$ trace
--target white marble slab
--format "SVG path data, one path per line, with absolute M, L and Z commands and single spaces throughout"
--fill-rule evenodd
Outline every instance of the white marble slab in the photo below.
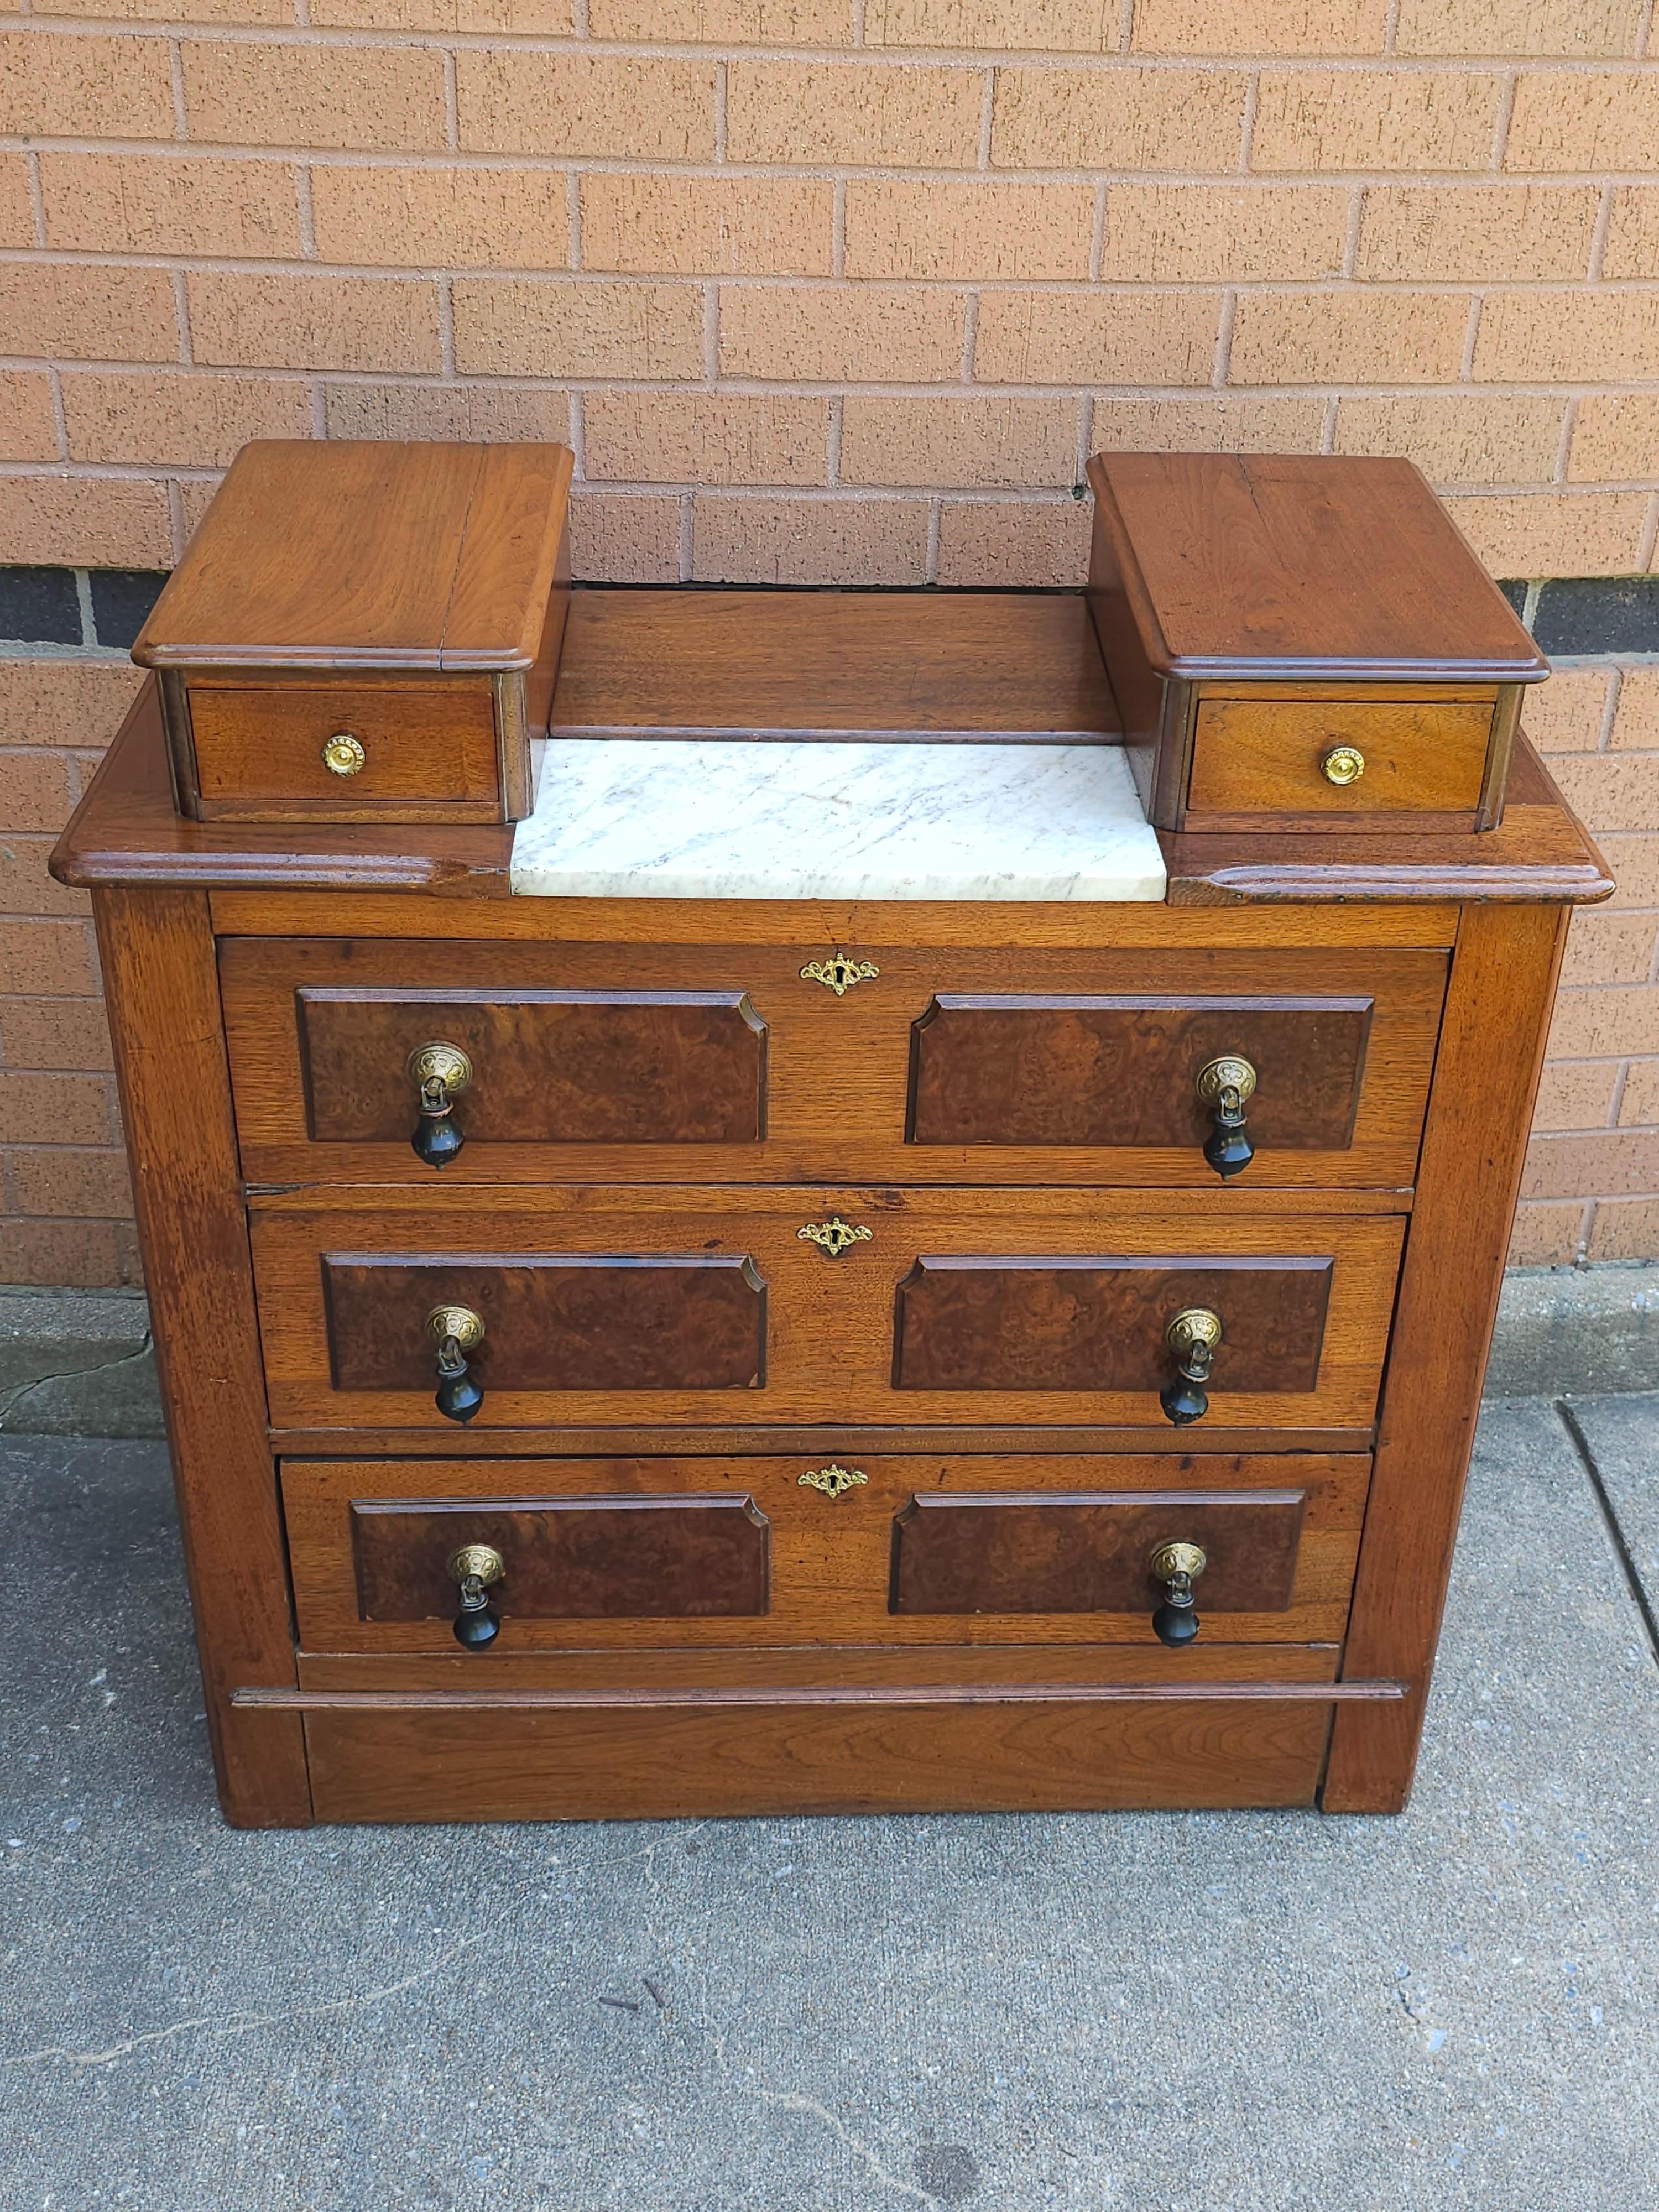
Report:
M 516 830 L 511 887 L 519 895 L 861 900 L 1161 901 L 1166 880 L 1158 840 L 1146 820 L 1121 750 L 1095 745 L 550 739 L 542 758 L 535 810 Z

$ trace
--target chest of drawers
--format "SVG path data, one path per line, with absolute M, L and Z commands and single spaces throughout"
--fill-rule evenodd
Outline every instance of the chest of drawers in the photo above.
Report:
M 970 1808 L 1284 1805 L 1395 1810 L 1409 1790 L 1483 1367 L 1567 910 L 1611 885 L 1522 741 L 1501 827 L 1474 833 L 1164 831 L 1164 895 L 1092 899 L 969 882 L 957 896 L 875 896 L 805 866 L 795 888 L 755 875 L 696 897 L 634 885 L 530 896 L 507 825 L 204 823 L 173 808 L 158 700 L 143 696 L 58 852 L 59 872 L 94 895 L 222 1801 L 236 1823 Z M 1082 599 L 888 599 L 577 592 L 550 750 L 726 736 L 743 745 L 955 744 L 965 793 L 983 739 L 1120 775 L 1115 714 Z M 830 832 L 860 787 L 845 763 L 816 798 Z

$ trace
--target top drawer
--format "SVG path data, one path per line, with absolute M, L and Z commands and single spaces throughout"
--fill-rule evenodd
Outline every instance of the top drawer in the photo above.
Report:
M 276 1182 L 785 1182 L 822 1179 L 1215 1188 L 1220 1172 L 1247 1188 L 1406 1187 L 1413 1179 L 1447 968 L 1443 951 L 1361 946 L 1308 951 L 1073 951 L 857 948 L 854 981 L 816 949 L 228 939 L 220 952 L 241 1156 L 249 1180 Z

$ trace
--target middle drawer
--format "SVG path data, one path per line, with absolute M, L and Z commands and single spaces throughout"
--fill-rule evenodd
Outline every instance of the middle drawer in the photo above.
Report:
M 476 1429 L 597 1423 L 1073 1423 L 1169 1426 L 1160 1395 L 1180 1385 L 1170 1328 L 1180 1314 L 1212 1314 L 1218 1333 L 1205 1394 L 1212 1427 L 1370 1428 L 1375 1413 L 1404 1226 L 1395 1216 L 1278 1216 L 1206 1222 L 1189 1212 L 1118 1212 L 1097 1193 L 796 1188 L 738 1192 L 673 1188 L 549 1191 L 501 1202 L 254 1212 L 252 1243 L 271 1420 L 284 1429 L 455 1429 L 434 1403 L 441 1358 L 464 1354 Z
M 1226 1174 L 1240 1188 L 1402 1188 L 1412 1183 L 1448 967 L 1443 950 L 1362 945 L 1279 949 L 851 948 L 841 966 L 825 948 L 230 939 L 220 948 L 224 1001 L 243 1170 L 252 1181 L 438 1183 L 868 1181 L 1218 1187 L 1218 1066 L 1244 1062 L 1243 1126 Z M 415 1054 L 442 1044 L 461 1081 L 423 1114 Z

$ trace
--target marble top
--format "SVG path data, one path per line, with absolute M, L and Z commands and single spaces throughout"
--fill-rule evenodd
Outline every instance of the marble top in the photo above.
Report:
M 1161 901 L 1167 884 L 1158 842 L 1146 820 L 1122 751 L 1109 746 L 733 740 L 550 739 L 543 750 L 534 811 L 516 829 L 511 882 L 515 895 L 858 900 Z

